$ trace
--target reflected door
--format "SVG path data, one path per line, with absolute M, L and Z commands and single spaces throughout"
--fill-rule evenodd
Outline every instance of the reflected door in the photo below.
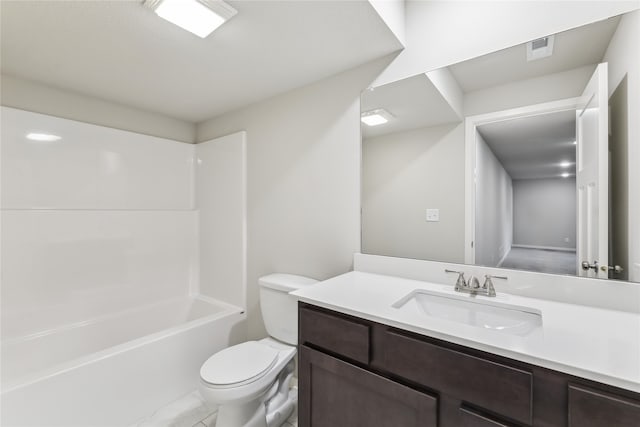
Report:
M 607 63 L 598 65 L 583 93 L 576 113 L 577 169 L 577 209 L 578 213 L 577 224 L 577 270 L 579 275 L 587 277 L 607 278 L 608 252 L 608 114 Z

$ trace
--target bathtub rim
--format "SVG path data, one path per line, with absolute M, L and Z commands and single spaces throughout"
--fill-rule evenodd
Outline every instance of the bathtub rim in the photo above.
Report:
M 199 294 L 167 299 L 135 308 L 129 309 L 92 319 L 81 323 L 78 327 L 91 324 L 103 319 L 115 317 L 125 312 L 130 312 L 165 304 L 170 301 L 187 298 L 200 301 L 215 306 L 222 307 L 221 311 L 182 323 L 173 327 L 139 337 L 62 363 L 37 371 L 5 384 L 0 384 L 0 395 L 4 395 L 49 378 L 66 373 L 76 368 L 87 365 L 106 358 L 123 353 L 142 346 L 177 334 L 189 329 L 195 328 L 223 318 L 235 315 L 246 317 L 245 310 L 240 307 Z

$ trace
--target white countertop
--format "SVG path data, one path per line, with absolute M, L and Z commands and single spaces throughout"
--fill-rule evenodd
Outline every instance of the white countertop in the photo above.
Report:
M 291 293 L 301 301 L 380 323 L 562 372 L 630 390 L 640 393 L 640 314 L 564 303 L 500 293 L 495 298 L 477 297 L 537 309 L 542 313 L 542 327 L 526 336 L 518 336 L 433 317 L 401 311 L 391 305 L 417 288 L 447 294 L 466 295 L 453 291 L 453 283 L 447 285 L 354 271 L 330 279 Z

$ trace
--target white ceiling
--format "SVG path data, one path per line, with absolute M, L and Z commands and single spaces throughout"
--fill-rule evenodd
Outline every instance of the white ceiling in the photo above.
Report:
M 575 176 L 576 147 L 573 143 L 576 136 L 575 109 L 561 112 L 552 113 L 492 123 L 480 126 L 478 130 L 512 179 L 558 178 L 565 171 Z M 561 167 L 560 162 L 571 162 L 571 167 Z
M 53 86 L 193 122 L 197 122 L 315 81 L 390 53 L 402 47 L 368 1 L 228 1 L 239 13 L 206 39 L 201 39 L 160 18 L 141 5 L 142 1 L 17 1 L 1 0 L 1 71 L 6 74 L 40 82 Z
M 449 67 L 462 90 L 466 93 L 507 83 L 565 71 L 600 62 L 620 20 L 620 16 L 556 34 L 553 53 L 550 57 L 528 62 L 526 58 L 526 44 L 519 45 L 453 65 Z
M 447 101 L 424 73 L 415 76 L 368 90 L 363 93 L 361 99 L 361 110 L 364 112 L 380 108 L 385 109 L 395 117 L 386 124 L 372 127 L 362 124 L 362 138 L 368 138 L 415 129 L 460 121 L 460 119 Z

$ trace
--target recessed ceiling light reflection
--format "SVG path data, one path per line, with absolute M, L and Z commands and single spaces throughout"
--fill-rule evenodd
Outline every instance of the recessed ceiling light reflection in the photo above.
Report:
M 143 5 L 153 10 L 157 15 L 170 22 L 204 39 L 221 25 L 237 14 L 237 10 L 221 0 L 144 0 Z
M 33 141 L 44 142 L 51 142 L 59 140 L 63 138 L 57 135 L 42 133 L 28 133 L 27 135 L 26 133 L 26 138 Z
M 566 178 L 567 178 L 571 175 L 568 173 L 563 173 L 562 172 L 561 177 Z
M 572 165 L 572 163 L 567 161 L 564 161 L 560 163 L 559 166 L 564 168 L 568 167 Z
M 383 109 L 378 109 L 370 111 L 364 112 L 361 115 L 361 121 L 365 124 L 369 126 L 377 126 L 386 123 L 393 118 L 393 115 L 387 111 Z

